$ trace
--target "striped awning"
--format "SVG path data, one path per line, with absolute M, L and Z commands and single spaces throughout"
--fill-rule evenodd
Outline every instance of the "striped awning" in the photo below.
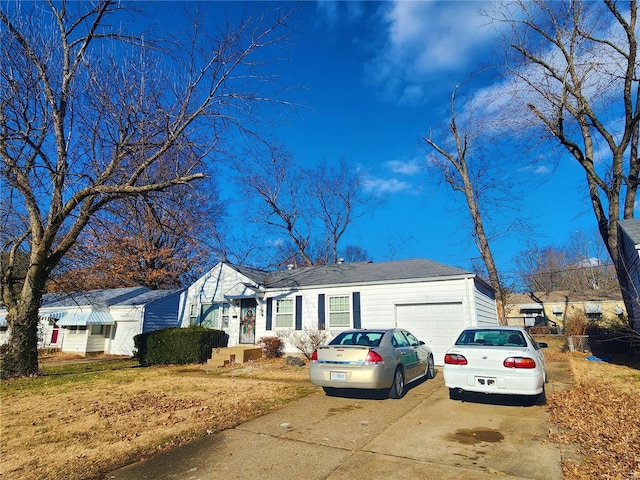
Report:
M 115 321 L 109 312 L 85 312 L 83 313 L 66 313 L 56 324 L 60 326 L 79 326 L 102 325 L 111 325 L 115 324 Z

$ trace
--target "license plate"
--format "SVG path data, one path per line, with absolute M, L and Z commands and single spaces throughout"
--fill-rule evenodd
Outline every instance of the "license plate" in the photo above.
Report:
M 496 378 L 486 377 L 475 377 L 475 384 L 479 386 L 482 386 L 492 388 L 497 388 L 497 383 Z
M 340 382 L 342 381 L 346 381 L 347 377 L 346 372 L 335 371 L 331 371 L 330 374 L 330 380 L 332 381 L 336 381 Z

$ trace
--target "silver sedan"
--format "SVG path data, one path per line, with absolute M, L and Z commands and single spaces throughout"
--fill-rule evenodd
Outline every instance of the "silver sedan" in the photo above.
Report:
M 322 386 L 327 393 L 340 389 L 387 389 L 391 398 L 401 398 L 405 393 L 406 384 L 423 377 L 434 378 L 435 372 L 433 353 L 427 345 L 405 329 L 391 329 L 373 330 L 363 329 L 343 331 L 325 346 L 320 346 L 312 355 L 310 369 L 310 380 L 314 385 Z

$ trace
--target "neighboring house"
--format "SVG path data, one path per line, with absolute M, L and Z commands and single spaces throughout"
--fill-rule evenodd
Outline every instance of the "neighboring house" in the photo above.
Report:
M 329 338 L 341 330 L 352 328 L 379 328 L 402 327 L 411 331 L 433 349 L 437 364 L 443 364 L 444 354 L 464 327 L 475 325 L 493 325 L 498 324 L 494 291 L 487 283 L 471 272 L 423 259 L 376 263 L 369 262 L 345 263 L 299 268 L 270 272 L 238 266 L 223 262 L 219 263 L 184 291 L 180 303 L 180 326 L 199 325 L 225 330 L 229 335 L 229 345 L 254 344 L 262 337 L 278 335 L 285 340 L 285 353 L 297 352 L 289 339 L 299 331 L 327 331 Z
M 615 299 L 581 295 L 574 292 L 535 292 L 511 294 L 508 298 L 506 307 L 507 321 L 509 325 L 529 327 L 540 326 L 556 327 L 561 331 L 564 327 L 566 318 L 575 312 L 584 313 L 588 319 L 596 321 L 607 318 L 611 319 L 625 314 L 624 304 L 621 298 Z
M 634 319 L 634 329 L 640 333 L 640 219 L 626 219 L 618 222 L 618 248 L 624 274 L 626 274 L 631 291 L 629 295 L 633 310 L 632 318 Z
M 125 288 L 72 293 L 54 293 L 45 295 L 40 310 L 39 347 L 58 346 L 64 352 L 86 355 L 102 353 L 118 355 L 132 355 L 134 348 L 134 336 L 141 333 L 164 328 L 177 326 L 178 308 L 181 290 L 150 290 L 145 287 Z M 6 310 L 3 318 L 6 325 Z

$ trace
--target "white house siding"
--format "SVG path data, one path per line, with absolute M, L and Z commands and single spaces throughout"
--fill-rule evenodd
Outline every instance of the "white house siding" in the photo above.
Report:
M 134 355 L 134 337 L 142 332 L 142 316 L 144 312 L 144 308 L 140 306 L 135 307 L 111 307 L 110 312 L 115 321 L 111 331 L 108 353 L 115 355 Z
M 87 344 L 87 353 L 108 353 L 108 349 L 106 348 L 106 344 L 108 340 L 104 333 L 92 333 L 92 326 L 87 326 L 88 335 Z M 103 331 L 108 328 L 108 332 L 110 332 L 110 327 L 105 325 L 101 327 Z
M 62 351 L 68 353 L 76 353 L 84 356 L 87 352 L 87 348 L 89 331 L 89 327 L 84 327 L 81 329 L 74 329 L 70 327 L 66 327 L 62 329 L 64 336 L 64 341 L 62 344 Z
M 478 326 L 486 326 L 495 325 L 497 322 L 497 318 L 496 303 L 492 292 L 483 284 L 479 282 L 475 282 L 471 279 L 466 280 L 472 285 L 470 287 L 474 293 L 475 317 Z

